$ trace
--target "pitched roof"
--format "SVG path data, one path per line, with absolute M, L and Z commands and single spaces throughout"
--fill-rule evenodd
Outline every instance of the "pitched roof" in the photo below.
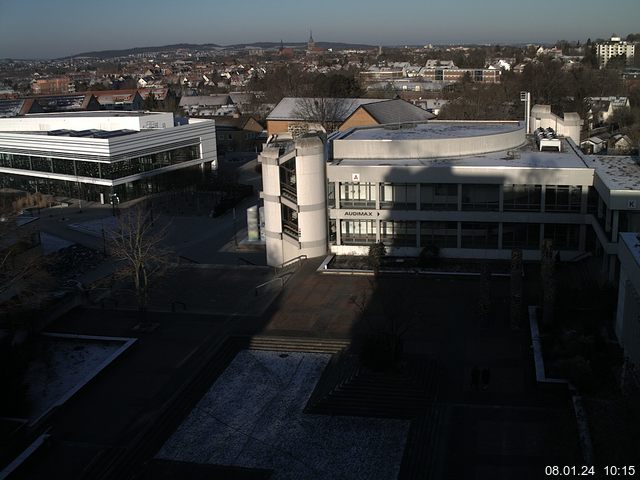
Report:
M 298 112 L 299 108 L 299 104 L 303 97 L 285 97 L 280 101 L 268 116 L 266 120 L 304 120 Z M 356 109 L 362 105 L 385 101 L 389 99 L 359 98 L 345 98 L 340 100 L 345 100 L 347 108 L 344 109 L 345 111 L 341 118 L 335 119 L 335 121 L 343 121 L 351 115 Z M 313 98 L 309 98 L 306 100 L 317 100 Z
M 365 105 L 361 107 L 369 113 L 378 123 L 383 124 L 410 122 L 417 122 L 429 120 L 435 118 L 435 115 L 402 99 L 394 99 Z
M 180 101 L 179 105 L 182 107 L 195 106 L 206 106 L 210 107 L 215 106 L 219 106 L 231 104 L 233 103 L 229 96 L 230 95 L 223 95 L 195 96 L 183 96 Z

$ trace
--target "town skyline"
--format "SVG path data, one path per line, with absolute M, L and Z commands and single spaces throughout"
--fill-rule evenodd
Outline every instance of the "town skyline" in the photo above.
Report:
M 159 1 L 151 11 L 147 6 L 115 2 L 113 7 L 100 12 L 98 22 L 94 5 L 71 0 L 64 0 L 53 5 L 36 0 L 0 4 L 0 58 L 31 59 L 51 59 L 76 55 L 83 52 L 137 48 L 185 43 L 230 45 L 264 42 L 305 42 L 311 29 L 317 41 L 392 46 L 431 44 L 502 44 L 551 43 L 559 40 L 584 41 L 588 38 L 607 38 L 613 34 L 624 36 L 637 30 L 634 22 L 640 15 L 640 5 L 630 0 L 622 0 L 618 6 L 628 14 L 604 24 L 594 1 L 576 2 L 540 6 L 533 12 L 527 12 L 504 0 L 491 0 L 480 5 L 464 0 L 429 6 L 414 0 L 403 0 L 390 9 L 388 3 L 377 0 L 368 2 L 352 1 L 347 3 L 330 0 L 320 5 L 297 5 L 289 0 L 280 3 L 277 9 L 267 9 L 255 0 L 248 1 L 243 10 L 261 12 L 253 18 L 242 15 L 232 5 L 210 4 L 197 0 L 184 3 L 178 8 L 164 0 Z M 31 28 L 25 29 L 20 18 L 29 18 Z M 546 13 L 540 16 L 530 15 L 537 11 Z M 553 9 L 553 15 L 547 15 L 549 7 Z M 362 18 L 363 22 L 353 22 L 357 18 Z

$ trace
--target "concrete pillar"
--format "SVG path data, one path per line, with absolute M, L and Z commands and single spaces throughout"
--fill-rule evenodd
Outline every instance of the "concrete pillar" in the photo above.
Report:
M 612 243 L 613 242 L 617 242 L 618 231 L 619 227 L 619 212 L 618 210 L 614 210 L 612 214 L 611 238 Z
M 580 211 L 582 214 L 586 214 L 588 209 L 588 186 L 582 186 L 581 199 L 581 207 Z
M 457 206 L 457 210 L 460 211 L 462 210 L 462 184 L 458 184 L 457 195 L 458 204 Z
M 282 233 L 280 190 L 279 147 L 275 146 L 266 146 L 261 154 L 259 159 L 262 166 L 262 174 L 265 228 L 264 226 L 266 248 L 267 264 L 273 266 L 281 265 L 284 261 L 284 253 Z
M 542 185 L 541 192 L 541 210 L 539 210 L 543 213 L 545 212 L 546 194 L 546 190 L 547 186 L 546 185 Z
M 298 220 L 300 249 L 297 255 L 306 255 L 310 258 L 321 256 L 327 254 L 327 248 L 326 161 L 324 143 L 318 136 L 300 138 L 296 139 L 296 168 L 297 190 Z
M 503 212 L 504 210 L 504 185 L 499 185 L 499 212 Z
M 502 249 L 503 248 L 502 244 L 503 240 L 503 224 L 501 221 L 498 225 L 498 249 Z

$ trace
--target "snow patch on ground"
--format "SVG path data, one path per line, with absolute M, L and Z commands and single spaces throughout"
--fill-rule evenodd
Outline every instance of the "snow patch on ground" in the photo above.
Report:
M 67 240 L 45 232 L 40 232 L 40 238 L 42 247 L 44 255 L 49 255 L 47 254 L 53 253 L 68 247 L 75 243 Z
M 276 470 L 273 479 L 391 479 L 398 475 L 410 422 L 404 420 L 351 417 L 338 417 L 304 414 L 302 410 L 329 360 L 330 355 L 293 352 L 271 352 L 242 350 L 156 455 L 159 459 Z
M 28 391 L 27 396 L 30 403 L 30 418 L 35 419 L 41 415 L 67 393 L 93 372 L 110 356 L 122 347 L 122 342 L 106 341 L 67 340 L 58 338 L 42 337 L 37 345 L 35 357 L 30 364 L 27 374 Z

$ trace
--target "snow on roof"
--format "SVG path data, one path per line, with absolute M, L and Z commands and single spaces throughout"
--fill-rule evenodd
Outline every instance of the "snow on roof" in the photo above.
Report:
M 269 115 L 268 114 L 267 120 L 303 120 L 300 115 L 295 111 L 299 109 L 299 102 L 301 101 L 301 97 L 285 97 L 280 101 Z M 348 108 L 346 108 L 343 117 L 335 121 L 343 121 L 355 111 L 359 106 L 367 104 L 385 101 L 389 99 L 361 98 L 345 98 L 339 100 L 343 100 L 348 104 Z

